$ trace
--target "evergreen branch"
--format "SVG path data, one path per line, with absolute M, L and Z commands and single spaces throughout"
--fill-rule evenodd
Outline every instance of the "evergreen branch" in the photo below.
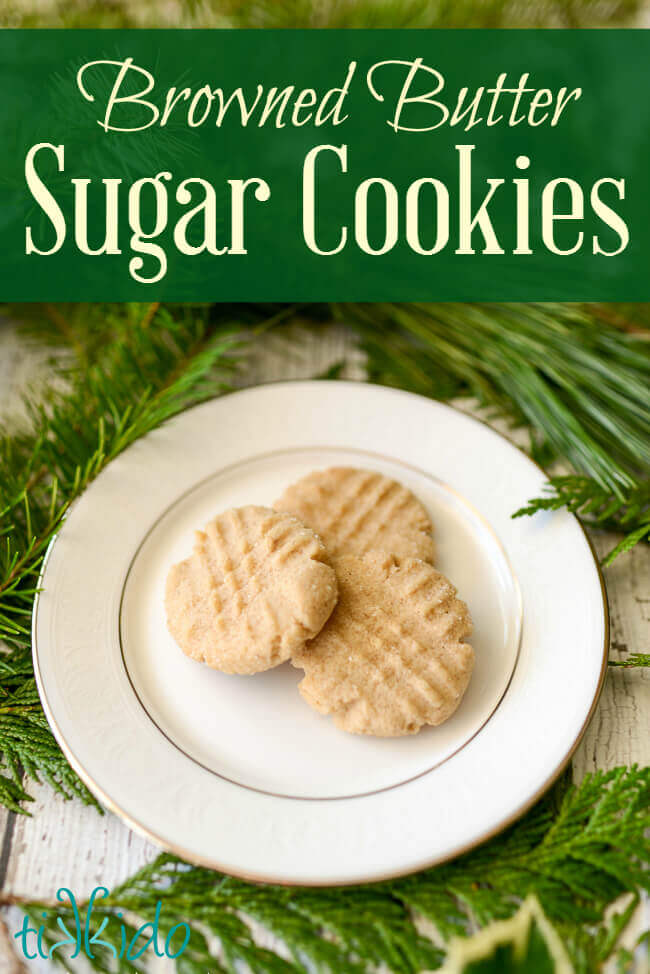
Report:
M 648 374 L 648 343 L 623 331 L 619 322 L 597 326 L 592 311 L 564 306 L 429 306 L 345 306 L 343 316 L 354 321 L 368 355 L 371 377 L 443 399 L 472 394 L 517 422 L 536 425 L 535 448 L 551 457 L 563 450 L 607 483 L 585 475 L 552 478 L 550 494 L 531 503 L 519 514 L 567 506 L 593 525 L 617 528 L 627 533 L 609 559 L 648 535 L 650 491 L 638 473 L 650 449 L 641 445 Z M 232 321 L 246 317 L 256 333 L 283 320 L 292 310 L 263 306 L 215 311 L 207 308 L 161 309 L 157 305 L 61 306 L 31 309 L 30 335 L 50 344 L 57 352 L 57 372 L 66 382 L 31 408 L 32 428 L 28 434 L 0 437 L 0 638 L 20 652 L 29 646 L 29 618 L 44 554 L 70 504 L 101 469 L 126 446 L 176 412 L 222 388 L 221 374 L 233 347 Z M 14 807 L 25 793 L 18 791 L 20 766 L 37 775 L 52 741 L 39 739 L 35 751 L 44 755 L 40 765 L 20 744 L 28 730 L 25 714 L 8 711 L 1 719 L 9 724 L 0 743 L 6 773 L 0 782 L 0 799 Z M 64 779 L 64 762 L 53 776 L 69 794 L 70 779 Z M 613 438 L 622 444 L 610 470 L 602 462 L 605 454 L 615 456 Z M 328 320 L 327 308 L 310 308 L 314 320 Z M 575 425 L 567 431 L 562 424 L 569 410 Z M 27 693 L 34 687 L 29 674 L 24 677 Z
M 116 314 L 116 306 L 105 303 L 37 303 L 5 306 L 12 317 L 20 322 L 23 337 L 37 344 L 51 349 L 56 355 L 57 370 L 64 373 L 66 362 L 73 368 L 80 368 L 96 362 L 99 355 L 111 342 L 120 342 L 126 338 L 130 328 L 145 328 L 159 310 L 159 302 L 124 304 Z
M 279 28 L 352 28 L 362 26 L 366 28 L 400 28 L 497 27 L 517 17 L 516 7 L 508 0 L 492 0 L 478 6 L 474 0 L 457 0 L 454 4 L 448 0 L 432 3 L 428 0 L 404 0 L 399 5 L 392 0 L 330 0 L 324 3 L 317 3 L 312 0 L 236 0 L 222 5 L 230 14 L 233 24 L 238 27 Z M 531 10 L 521 18 L 530 24 L 536 13 Z
M 114 919 L 122 911 L 151 923 L 158 898 L 165 908 L 164 932 L 184 917 L 194 928 L 187 953 L 177 964 L 179 971 L 233 971 L 243 966 L 267 974 L 314 971 L 360 974 L 383 963 L 398 974 L 439 967 L 445 952 L 417 931 L 414 913 L 434 924 L 443 942 L 512 915 L 520 902 L 533 892 L 571 947 L 577 970 L 586 974 L 615 949 L 616 931 L 603 923 L 603 910 L 621 894 L 647 888 L 649 772 L 632 768 L 593 776 L 563 795 L 557 791 L 505 835 L 456 862 L 395 883 L 344 890 L 290 890 L 256 886 L 162 857 L 114 892 L 98 915 Z M 47 780 L 65 794 L 90 799 L 58 751 L 39 706 L 29 659 L 28 619 L 45 550 L 71 500 L 128 444 L 185 406 L 220 391 L 234 341 L 226 310 L 132 307 L 105 310 L 106 320 L 92 324 L 101 331 L 86 342 L 83 315 L 58 307 L 65 320 L 46 314 L 32 328 L 64 354 L 59 367 L 66 384 L 32 407 L 32 431 L 0 440 L 0 561 L 0 631 L 13 648 L 0 667 L 0 800 L 17 811 L 28 798 L 22 774 Z M 593 319 L 581 309 L 558 309 L 496 308 L 489 353 L 485 352 L 491 308 L 457 306 L 450 329 L 444 327 L 447 305 L 403 310 L 407 324 L 416 318 L 416 330 L 369 307 L 350 308 L 378 376 L 442 398 L 473 394 L 519 423 L 532 424 L 530 401 L 548 423 L 536 421 L 538 447 L 553 455 L 567 446 L 555 441 L 553 424 L 569 402 L 588 435 L 585 442 L 599 444 L 595 464 L 613 430 L 614 405 L 623 406 L 628 433 L 639 422 L 639 386 L 646 377 L 646 344 L 612 323 L 602 344 L 584 333 Z M 647 492 L 623 445 L 616 461 L 621 470 L 602 485 L 591 475 L 555 480 L 556 497 L 543 498 L 546 509 L 569 504 L 594 523 L 637 528 L 647 513 Z M 244 918 L 253 920 L 285 942 L 286 958 L 258 946 Z M 592 401 L 586 381 L 574 395 L 567 380 L 582 369 L 603 381 Z M 282 310 L 248 309 L 251 320 L 283 318 Z M 525 355 L 536 374 L 517 383 L 516 366 Z M 545 415 L 546 398 L 527 394 L 543 389 L 560 404 Z M 97 956 L 95 970 L 111 969 L 111 950 Z M 577 345 L 564 315 L 582 320 Z M 27 906 L 34 923 L 40 922 L 37 905 Z M 222 945 L 218 958 L 213 955 L 213 937 Z M 440 330 L 429 329 L 428 319 L 439 320 Z M 583 433 L 575 427 L 568 436 L 579 440 Z M 52 918 L 66 919 L 62 906 Z M 482 326 L 464 329 L 476 318 Z
M 536 897 L 530 895 L 513 916 L 507 920 L 493 922 L 470 939 L 457 938 L 451 943 L 448 958 L 440 974 L 499 974 L 545 974 L 552 971 L 556 974 L 573 974 L 574 970 L 564 945 L 543 912 Z
M 578 514 L 585 523 L 593 527 L 606 528 L 625 532 L 624 537 L 602 561 L 605 566 L 609 565 L 620 555 L 630 550 L 637 544 L 650 538 L 650 479 L 640 482 L 616 495 L 608 489 L 602 487 L 590 478 L 577 476 L 550 477 L 547 495 L 535 499 L 514 513 L 514 517 L 527 516 L 542 511 L 553 511 L 565 507 L 573 513 Z
M 19 812 L 23 811 L 20 803 L 31 800 L 22 783 L 24 773 L 37 782 L 46 781 L 53 789 L 67 798 L 76 796 L 87 802 L 91 799 L 89 794 L 71 769 L 50 733 L 34 682 L 30 653 L 26 650 L 16 650 L 12 653 L 0 656 L 0 752 L 6 775 L 0 776 L 0 802 L 12 811 Z
M 127 305 L 104 309 L 102 324 L 93 317 L 94 341 L 86 343 L 81 317 L 67 318 L 64 307 L 46 313 L 38 325 L 41 336 L 63 342 L 64 356 L 58 362 L 57 376 L 65 381 L 63 391 L 55 381 L 40 402 L 29 404 L 31 427 L 28 433 L 0 436 L 0 637 L 11 651 L 0 657 L 0 770 L 0 802 L 16 812 L 28 797 L 22 776 L 47 781 L 66 798 L 74 794 L 89 802 L 93 799 L 66 763 L 49 730 L 38 699 L 29 654 L 31 612 L 45 553 L 70 505 L 108 463 L 133 442 L 180 411 L 225 389 L 224 377 L 232 367 L 236 341 L 231 322 L 211 320 L 208 312 L 188 309 L 173 312 L 154 306 Z
M 130 321 L 130 313 L 113 312 L 120 324 L 120 331 L 111 330 L 111 338 L 95 363 L 87 363 L 85 354 L 74 372 L 66 372 L 70 385 L 62 392 L 51 391 L 43 402 L 29 406 L 33 428 L 28 436 L 0 438 L 0 511 L 0 530 L 5 537 L 0 553 L 0 637 L 11 644 L 25 645 L 25 630 L 19 619 L 31 607 L 44 552 L 70 503 L 108 463 L 134 441 L 186 407 L 224 390 L 223 372 L 233 364 L 227 356 L 235 346 L 234 336 L 224 329 L 210 330 L 201 316 L 176 318 L 161 309 L 156 316 L 156 328 L 151 328 L 146 316 L 140 324 Z M 214 373 L 218 364 L 222 374 Z
M 623 894 L 648 889 L 650 769 L 632 767 L 588 775 L 578 787 L 560 783 L 526 816 L 501 836 L 449 864 L 389 883 L 334 889 L 311 889 L 253 885 L 201 867 L 190 867 L 166 853 L 134 875 L 94 907 L 95 922 L 109 919 L 102 938 L 120 949 L 119 914 L 152 924 L 160 901 L 159 929 L 163 939 L 177 922 L 189 923 L 193 933 L 186 953 L 177 960 L 178 972 L 211 970 L 234 972 L 238 963 L 259 974 L 307 974 L 362 974 L 382 964 L 396 974 L 408 974 L 440 968 L 446 952 L 417 930 L 422 917 L 433 923 L 442 944 L 514 915 L 522 902 L 535 893 L 548 917 L 569 947 L 577 974 L 590 974 L 614 953 L 633 912 L 633 903 L 607 922 L 605 909 Z M 38 928 L 46 911 L 47 940 L 59 939 L 58 917 L 67 925 L 73 921 L 69 907 L 21 903 Z M 252 920 L 284 942 L 287 960 L 259 947 L 246 921 Z M 219 941 L 219 955 L 210 946 L 211 937 Z
M 631 668 L 646 667 L 650 667 L 650 654 L 639 653 L 635 653 L 622 660 L 610 660 L 609 665 L 613 667 Z
M 343 306 L 342 313 L 358 324 L 369 355 L 370 375 L 384 382 L 438 397 L 439 383 L 443 381 L 443 398 L 449 398 L 449 393 L 474 396 L 482 406 L 492 406 L 514 421 L 531 426 L 538 439 L 538 445 L 569 461 L 578 470 L 621 498 L 624 489 L 634 485 L 636 473 L 650 470 L 650 442 L 647 436 L 647 399 L 650 380 L 650 343 L 602 324 L 595 328 L 594 319 L 578 308 L 568 305 L 367 305 Z
M 606 557 L 602 563 L 606 566 L 610 565 L 620 554 L 628 552 L 640 542 L 650 540 L 650 519 L 647 523 L 643 523 L 640 527 L 632 531 L 623 538 Z
M 650 535 L 650 439 L 647 434 L 648 392 L 650 385 L 650 343 L 646 332 L 631 333 L 604 319 L 599 306 L 517 304 L 501 305 L 430 304 L 426 305 L 342 305 L 334 311 L 353 326 L 367 355 L 370 379 L 443 400 L 467 395 L 511 423 L 531 429 L 531 454 L 546 465 L 558 459 L 571 464 L 576 475 L 551 478 L 549 495 L 533 500 L 514 516 L 567 507 L 595 526 L 613 528 L 626 534 L 608 558 L 607 563 Z
M 530 515 L 539 511 L 553 511 L 564 507 L 577 514 L 590 526 L 604 528 L 625 528 L 639 523 L 650 522 L 650 481 L 645 481 L 623 492 L 622 498 L 606 488 L 601 487 L 588 477 L 570 475 L 549 478 L 549 494 L 545 497 L 534 500 L 513 515 L 515 517 Z
M 617 25 L 629 22 L 641 8 L 640 0 L 569 0 L 554 0 L 542 5 L 533 3 L 524 5 L 508 0 L 486 0 L 479 4 L 472 0 L 315 0 L 208 0 L 204 2 L 176 0 L 163 4 L 155 0 L 141 0 L 135 3 L 124 0 L 114 0 L 110 4 L 97 0 L 81 5 L 75 0 L 53 0 L 35 10 L 15 0 L 0 0 L 0 17 L 4 26 L 17 27 L 114 28 L 150 27 L 337 28 L 478 28 L 553 26 L 574 27 Z

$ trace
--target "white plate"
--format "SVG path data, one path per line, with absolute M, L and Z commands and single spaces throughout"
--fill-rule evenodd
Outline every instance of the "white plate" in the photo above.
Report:
M 599 570 L 577 519 L 563 512 L 512 521 L 511 513 L 544 488 L 544 474 L 511 444 L 484 425 L 448 407 L 402 392 L 358 383 L 300 382 L 263 386 L 230 395 L 191 410 L 128 449 L 90 487 L 69 514 L 47 558 L 34 617 L 34 657 L 39 689 L 52 729 L 73 766 L 95 794 L 135 829 L 184 858 L 264 881 L 316 884 L 359 882 L 397 875 L 447 859 L 499 830 L 532 803 L 563 767 L 585 728 L 597 700 L 606 667 L 607 613 Z M 288 664 L 256 677 L 225 676 L 185 658 L 166 631 L 163 606 L 164 579 L 170 566 L 191 551 L 193 530 L 224 508 L 250 503 L 271 504 L 287 484 L 310 470 L 335 464 L 375 468 L 407 484 L 430 510 L 436 528 L 437 566 L 452 578 L 473 615 L 476 664 L 469 690 L 451 721 L 412 737 L 392 740 L 348 736 L 305 704 L 295 688 L 302 674 Z

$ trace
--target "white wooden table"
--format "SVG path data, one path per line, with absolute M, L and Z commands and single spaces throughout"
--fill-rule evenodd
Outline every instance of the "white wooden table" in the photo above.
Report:
M 113 887 L 159 852 L 110 813 L 100 816 L 95 809 L 84 807 L 78 800 L 64 801 L 48 788 L 29 785 L 36 800 L 30 805 L 31 818 L 0 812 L 0 890 L 4 896 L 51 899 L 62 883 L 74 890 L 79 900 L 97 886 Z M 650 765 L 650 672 L 640 670 L 610 669 L 598 709 L 574 758 L 574 774 L 577 780 L 588 771 L 624 764 Z M 623 557 L 605 572 L 610 606 L 612 658 L 623 657 L 632 652 L 648 652 L 650 640 L 650 547 L 645 545 Z M 264 337 L 251 356 L 241 382 L 247 384 L 278 378 L 302 378 L 317 375 L 350 352 L 351 345 L 343 330 L 333 330 L 320 337 L 308 336 L 298 349 L 277 334 Z M 0 417 L 11 425 L 24 419 L 19 400 L 26 388 L 48 374 L 42 352 L 26 349 L 11 325 L 0 320 Z M 18 974 L 22 968 L 8 941 L 7 930 L 0 927 L 0 974 Z M 596 550 L 602 555 L 614 544 L 614 537 L 596 533 L 592 535 Z M 347 376 L 363 378 L 362 358 L 354 351 Z M 8 928 L 17 929 L 16 914 L 12 911 L 6 918 Z M 638 930 L 650 925 L 647 910 L 638 920 Z

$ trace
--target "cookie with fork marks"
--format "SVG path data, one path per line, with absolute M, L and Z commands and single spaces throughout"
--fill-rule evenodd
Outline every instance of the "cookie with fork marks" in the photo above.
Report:
M 337 578 L 328 562 L 324 545 L 315 533 L 291 515 L 255 505 L 227 511 L 215 518 L 201 531 L 196 532 L 194 550 L 190 557 L 172 567 L 167 578 L 165 599 L 168 629 L 185 654 L 214 668 L 230 674 L 252 674 L 266 670 L 287 660 L 319 632 L 331 613 L 337 600 Z
M 402 558 L 417 558 L 433 563 L 435 552 L 432 523 L 426 510 L 412 492 L 399 483 L 375 471 L 344 467 L 333 467 L 312 472 L 288 487 L 274 505 L 274 509 L 292 513 L 318 533 L 325 543 L 330 554 L 336 556 L 349 553 L 361 555 L 373 550 L 381 550 Z
M 339 603 L 319 635 L 292 657 L 292 663 L 306 672 L 298 687 L 304 699 L 319 713 L 332 715 L 336 726 L 351 733 L 390 737 L 415 734 L 425 725 L 440 725 L 455 712 L 467 688 L 473 668 L 474 650 L 465 640 L 471 633 L 472 625 L 467 605 L 458 598 L 451 582 L 428 563 L 415 559 L 402 560 L 377 552 L 365 556 L 345 555 L 333 560 L 339 583 Z

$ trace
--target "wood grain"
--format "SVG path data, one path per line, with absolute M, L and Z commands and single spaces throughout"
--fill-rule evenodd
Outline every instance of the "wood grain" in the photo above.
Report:
M 9 815 L 0 809 L 0 889 L 5 896 L 51 899 L 60 885 L 66 884 L 81 898 L 98 885 L 112 887 L 154 856 L 157 850 L 108 813 L 103 816 L 75 801 L 65 802 L 45 787 L 33 787 L 32 817 Z M 650 672 L 618 669 L 609 672 L 597 712 L 574 758 L 574 774 L 579 780 L 587 771 L 630 763 L 650 764 Z M 346 378 L 363 378 L 363 360 L 342 328 L 328 328 L 320 335 L 306 334 L 298 345 L 284 336 L 270 335 L 258 341 L 239 380 L 242 385 L 288 378 L 293 379 L 320 375 L 347 356 Z M 640 546 L 606 571 L 611 617 L 612 655 L 617 656 L 648 651 L 650 631 L 650 546 Z M 42 380 L 45 368 L 43 353 L 25 348 L 9 323 L 0 323 L 0 417 L 13 424 L 24 419 L 19 397 L 27 387 Z M 10 956 L 7 936 L 0 931 L 0 974 L 20 974 L 16 956 Z M 614 537 L 596 533 L 592 540 L 600 556 L 616 543 Z M 639 931 L 650 925 L 647 907 L 639 913 L 636 926 Z M 17 923 L 13 910 L 7 916 L 8 925 Z

